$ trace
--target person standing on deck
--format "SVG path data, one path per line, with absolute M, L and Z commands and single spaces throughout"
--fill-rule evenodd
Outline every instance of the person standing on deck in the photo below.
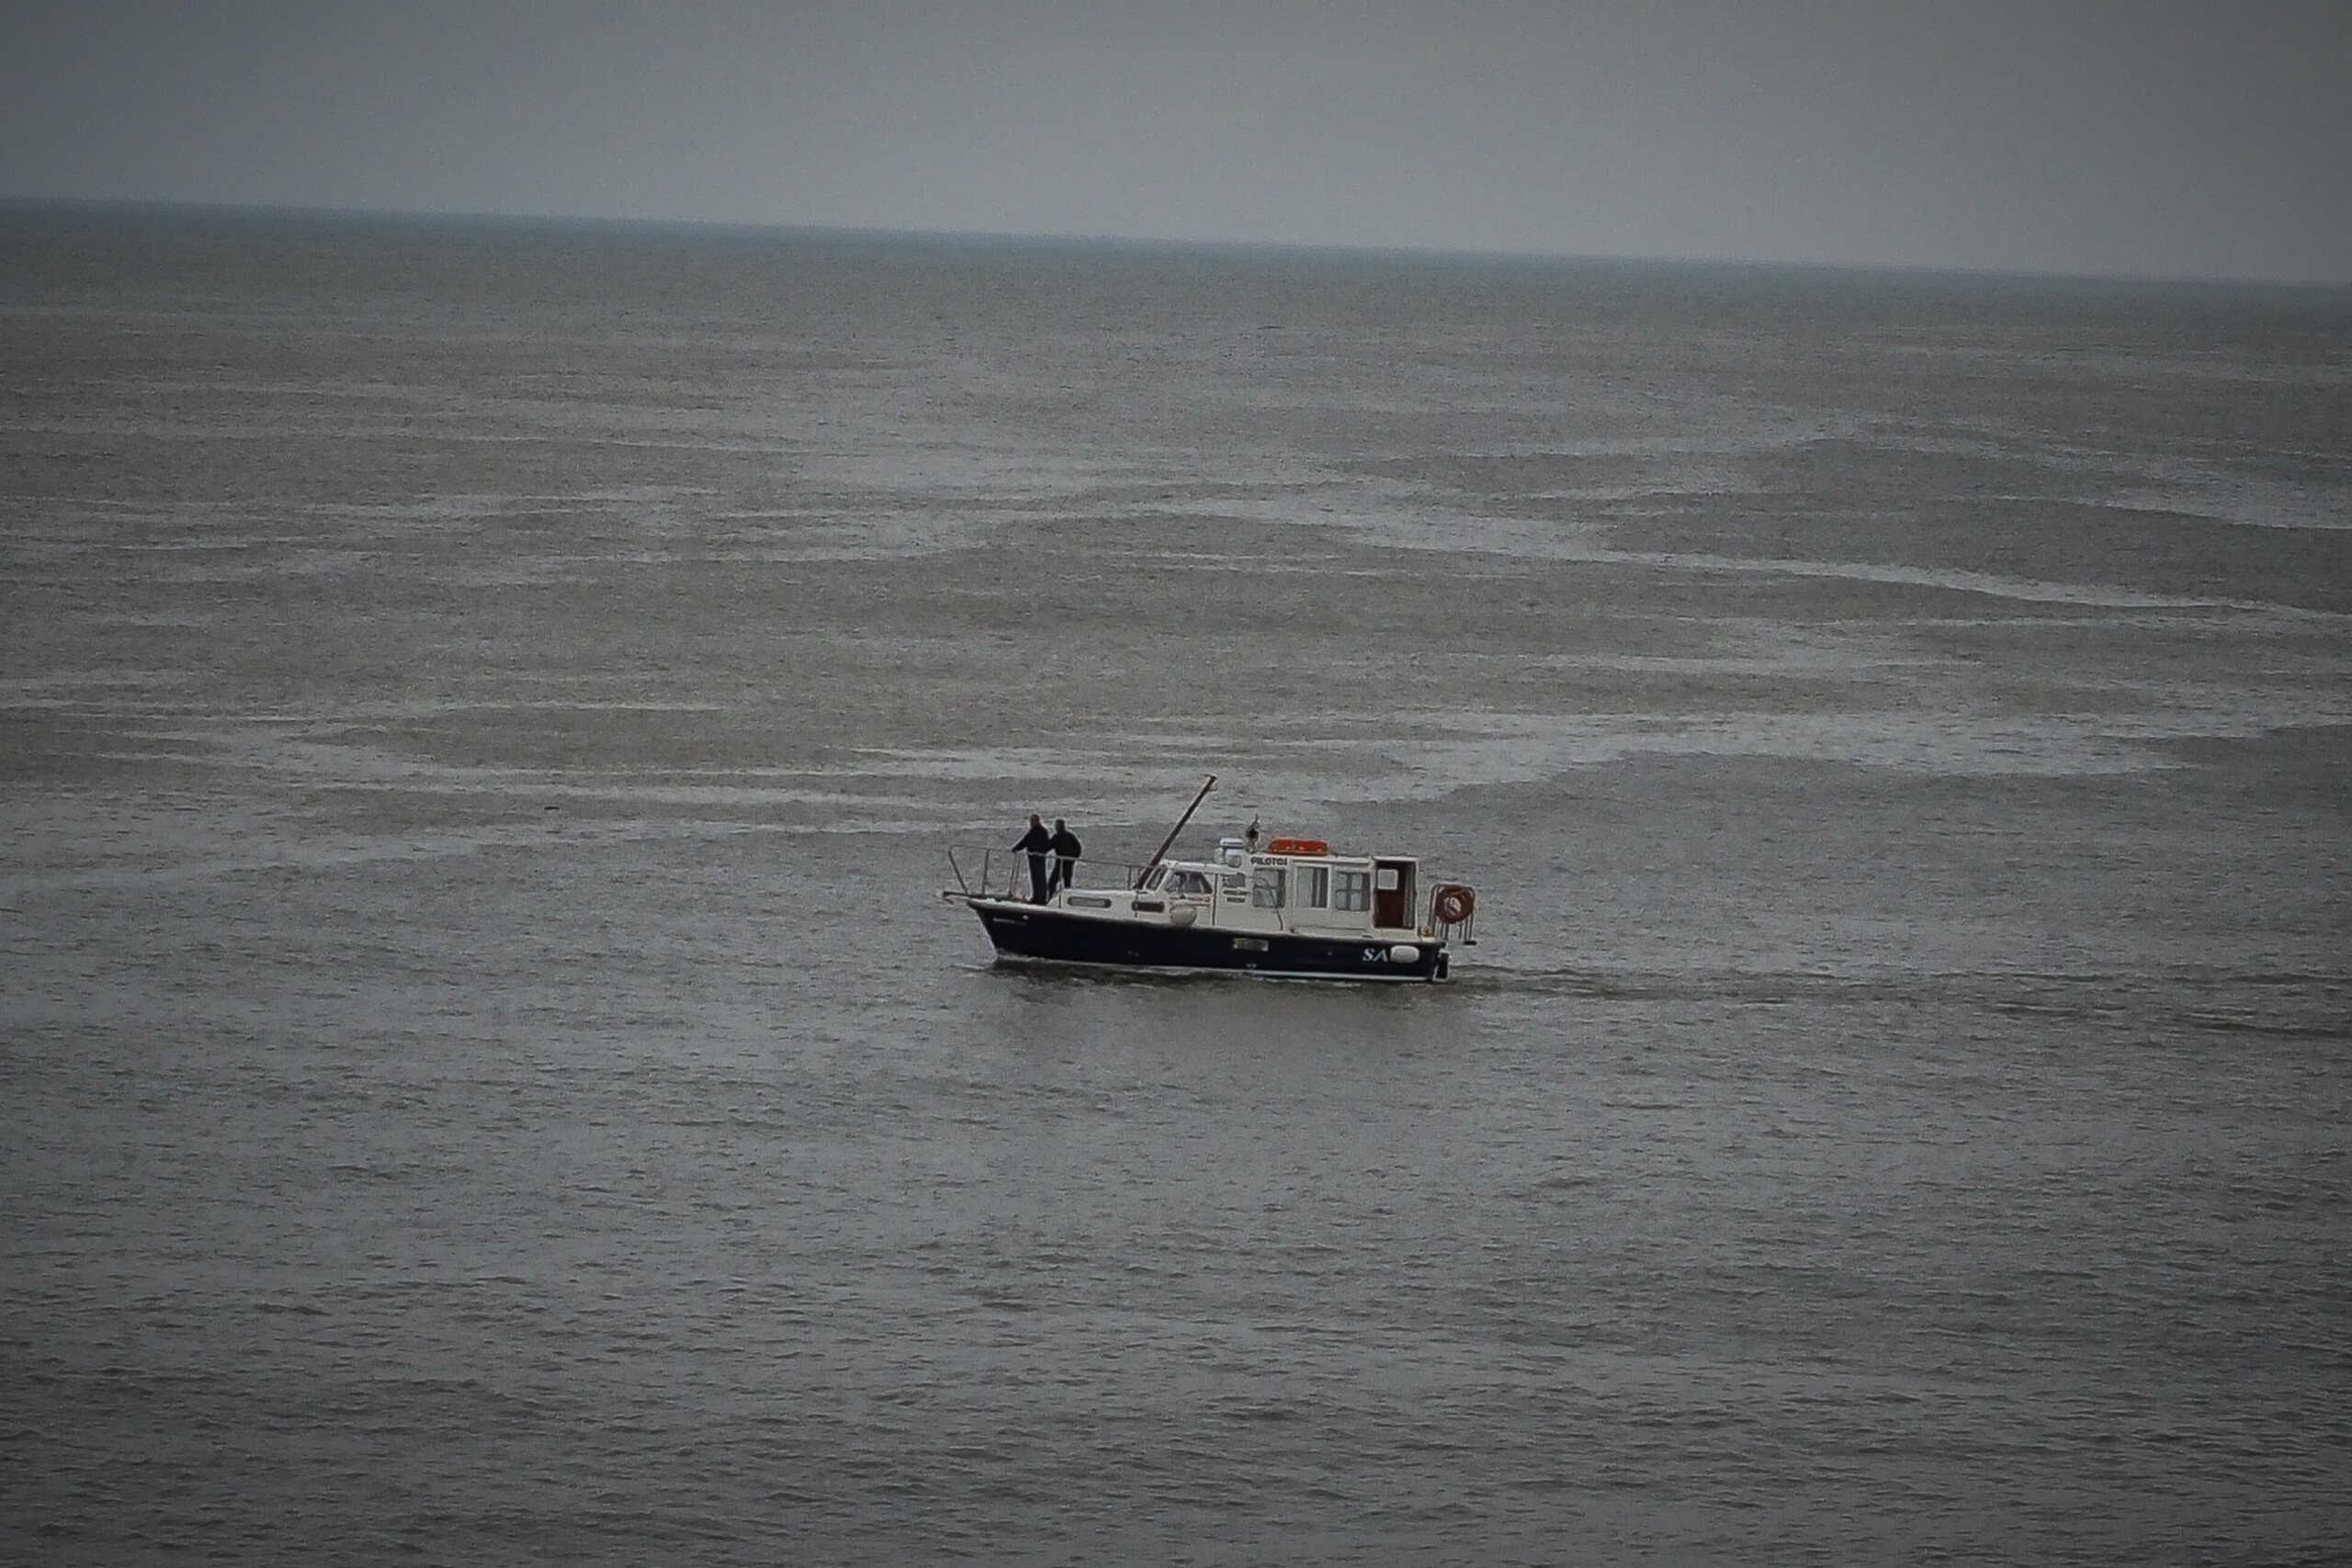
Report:
M 1083 850 L 1080 841 L 1069 829 L 1065 819 L 1057 818 L 1048 844 L 1057 858 L 1048 885 L 1048 894 L 1056 888 L 1067 889 L 1072 886 L 1075 865 Z
M 1051 887 L 1046 861 L 1046 853 L 1053 846 L 1053 840 L 1045 828 L 1039 816 L 1032 813 L 1027 830 L 1012 848 L 1027 855 L 1033 902 L 1042 904 L 1050 897 Z

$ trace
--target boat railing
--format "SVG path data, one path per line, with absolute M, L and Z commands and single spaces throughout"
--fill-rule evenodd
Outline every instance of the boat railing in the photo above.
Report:
M 1476 903 L 1476 890 L 1466 884 L 1446 882 L 1433 888 L 1430 898 L 1429 916 L 1424 931 L 1442 941 L 1453 941 L 1458 931 L 1463 945 L 1476 946 L 1475 929 Z
M 957 886 L 944 890 L 944 897 L 997 898 L 1028 901 L 1032 897 L 1027 852 L 967 844 L 949 844 L 946 854 Z M 1131 891 L 1138 887 L 1149 866 L 1144 863 L 1081 857 L 1074 862 L 1070 887 L 1079 891 Z M 1046 856 L 1048 875 L 1055 870 L 1055 856 Z

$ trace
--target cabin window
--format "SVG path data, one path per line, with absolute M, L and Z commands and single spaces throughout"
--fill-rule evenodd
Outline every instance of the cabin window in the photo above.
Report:
M 1332 908 L 1344 911 L 1368 911 L 1371 907 L 1371 872 L 1363 870 L 1335 870 L 1332 874 L 1333 883 Z
M 1295 900 L 1300 907 L 1315 908 L 1329 908 L 1329 867 L 1316 865 L 1295 867 Z
M 1283 906 L 1285 873 L 1281 866 L 1260 866 L 1252 874 L 1250 901 L 1253 907 L 1264 908 L 1278 908 Z
M 1180 871 L 1172 874 L 1168 880 L 1167 891 L 1172 895 L 1182 896 L 1208 896 L 1213 890 L 1207 877 L 1202 872 Z
M 1158 888 L 1168 873 L 1165 867 L 1155 866 L 1148 871 L 1138 887 L 1138 891 L 1148 891 Z

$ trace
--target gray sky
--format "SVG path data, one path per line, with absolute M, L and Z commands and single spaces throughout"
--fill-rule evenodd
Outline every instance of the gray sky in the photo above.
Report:
M 1853 0 L 1669 0 L 1613 6 L 1527 0 L 824 0 L 817 4 L 217 0 L 0 4 L 0 196 L 105 197 L 1949 266 L 2352 282 L 2352 4 L 2345 0 L 2070 0 L 1865 4 Z

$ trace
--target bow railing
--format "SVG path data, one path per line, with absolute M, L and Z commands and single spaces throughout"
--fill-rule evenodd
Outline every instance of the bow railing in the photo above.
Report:
M 1024 851 L 965 844 L 949 844 L 946 854 L 957 886 L 942 890 L 942 897 L 952 898 L 976 897 L 1032 900 L 1030 854 Z M 1069 887 L 1081 889 L 1129 891 L 1137 887 L 1149 866 L 1137 863 L 1080 857 L 1072 862 Z M 1057 876 L 1058 858 L 1049 852 L 1042 856 L 1048 879 Z

